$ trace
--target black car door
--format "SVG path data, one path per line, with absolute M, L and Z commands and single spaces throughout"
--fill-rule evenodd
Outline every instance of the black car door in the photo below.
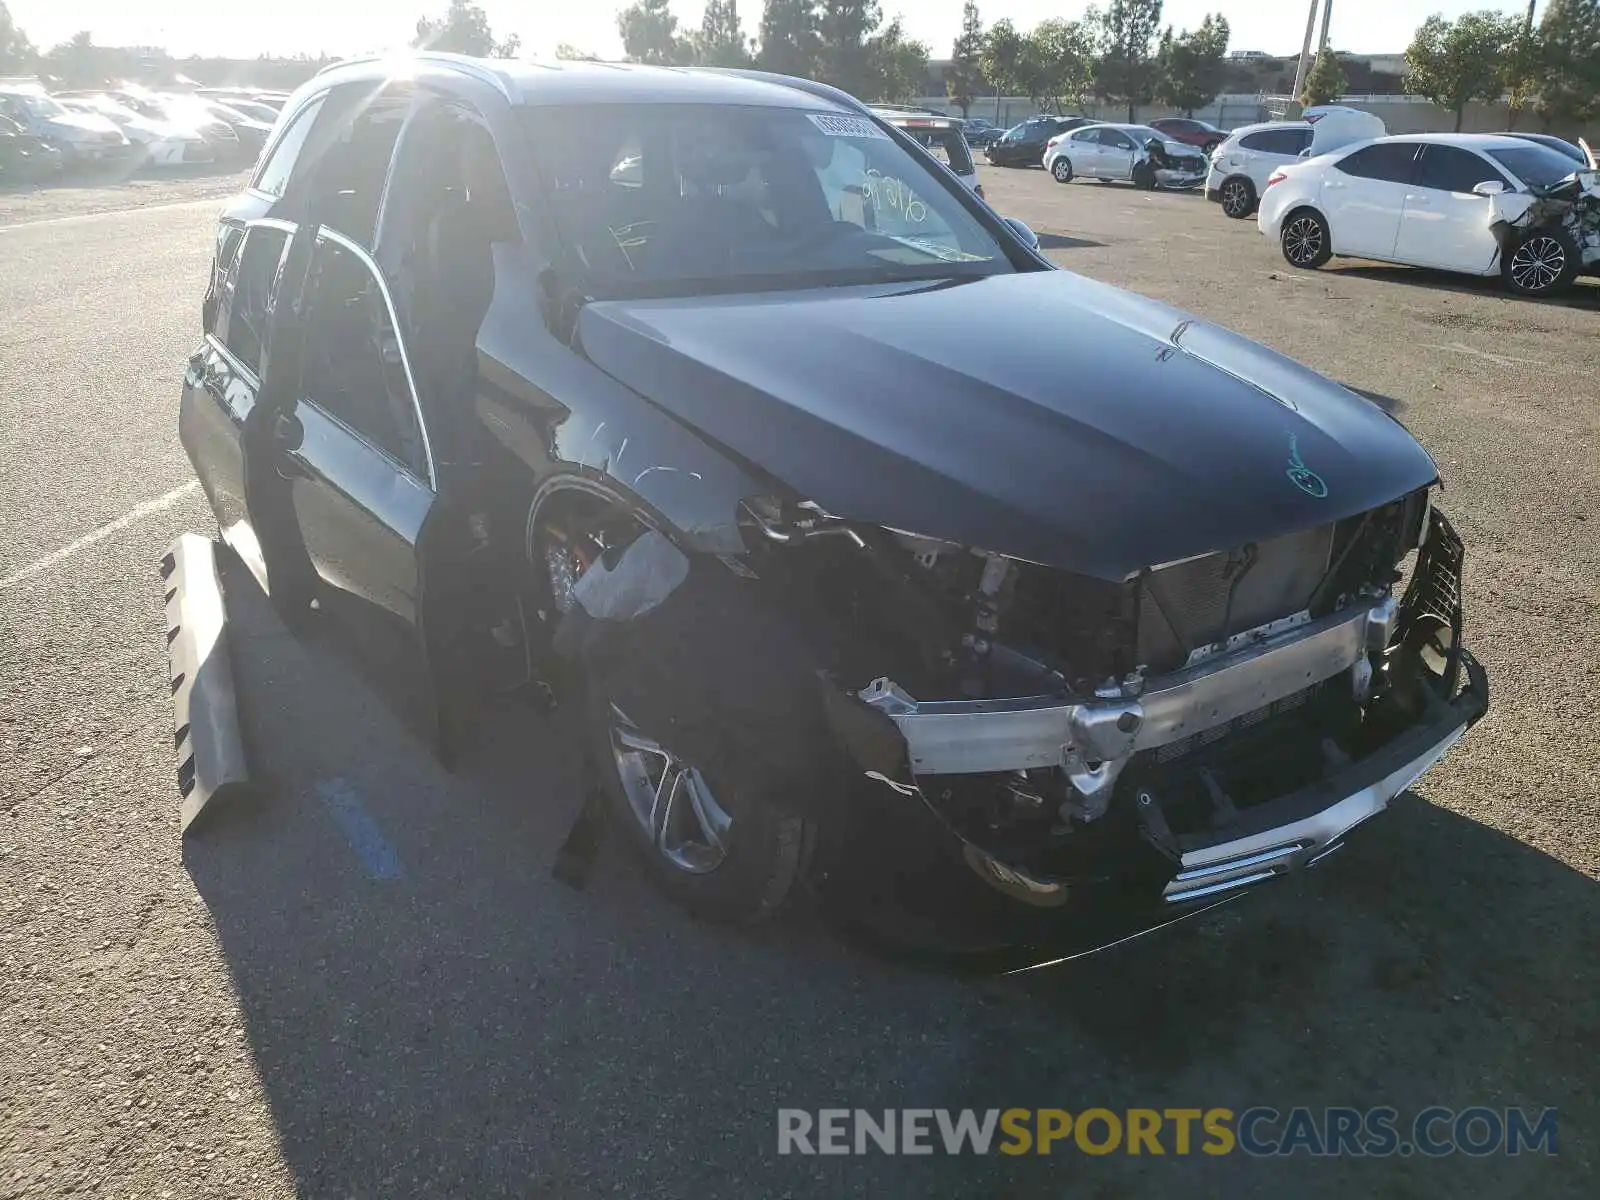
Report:
M 418 545 L 437 493 L 436 466 L 411 367 L 389 290 L 371 255 L 355 241 L 325 226 L 313 234 L 309 267 L 298 306 L 302 336 L 299 379 L 274 426 L 277 470 L 287 477 L 299 539 L 329 598 L 383 620 L 391 619 L 415 630 L 421 625 Z
M 230 233 L 220 254 L 217 280 L 203 312 L 205 337 L 189 362 L 180 401 L 179 437 L 211 502 L 222 535 L 269 593 L 280 599 L 297 560 L 281 537 L 284 484 L 260 454 L 270 435 L 272 389 L 295 359 L 293 305 L 303 271 L 294 266 L 295 225 L 279 220 L 259 218 Z

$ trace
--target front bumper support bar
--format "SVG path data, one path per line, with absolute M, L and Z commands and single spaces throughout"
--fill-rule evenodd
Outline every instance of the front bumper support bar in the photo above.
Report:
M 988 773 L 1024 769 L 1061 768 L 1075 774 L 1126 761 L 1135 752 L 1153 749 L 1227 723 L 1283 697 L 1344 672 L 1385 647 L 1394 632 L 1397 604 L 1389 598 L 1265 635 L 1222 656 L 1151 681 L 1138 695 L 1103 696 L 1077 703 L 1053 695 L 994 700 L 916 701 L 885 677 L 859 692 L 860 699 L 891 717 L 906 741 L 912 773 L 919 775 Z

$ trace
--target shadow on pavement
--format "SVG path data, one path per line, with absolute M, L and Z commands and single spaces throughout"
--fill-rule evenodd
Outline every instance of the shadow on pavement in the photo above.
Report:
M 1324 867 L 1107 954 L 1008 979 L 969 984 L 866 957 L 805 918 L 746 932 L 708 928 L 666 907 L 617 848 L 606 846 L 589 889 L 577 893 L 553 881 L 549 867 L 579 803 L 577 740 L 567 718 L 510 707 L 487 720 L 469 768 L 447 775 L 345 666 L 283 632 L 260 595 L 232 586 L 233 651 L 259 794 L 186 844 L 185 857 L 235 978 L 251 1049 L 301 1196 L 1059 1196 L 1068 1177 L 1082 1194 L 1352 1195 L 1584 1194 L 1599 1120 L 1591 1068 L 1600 1043 L 1600 896 L 1594 881 L 1509 837 L 1409 796 Z M 1558 1107 L 1561 1157 L 1340 1160 L 1088 1156 L 1062 1146 L 1053 1159 L 777 1156 L 778 1107 L 1247 1107 L 1393 1104 L 1406 1118 L 1429 1104 Z
M 1038 233 L 1040 251 L 1101 247 L 1104 243 L 1090 239 L 1050 233 Z
M 1600 281 L 1579 277 L 1571 291 L 1562 296 L 1539 299 L 1518 296 L 1508 290 L 1498 276 L 1473 276 L 1425 268 L 1360 262 L 1340 263 L 1323 269 L 1341 276 L 1352 276 L 1465 295 L 1487 296 L 1530 305 L 1544 305 L 1582 309 L 1600 308 Z

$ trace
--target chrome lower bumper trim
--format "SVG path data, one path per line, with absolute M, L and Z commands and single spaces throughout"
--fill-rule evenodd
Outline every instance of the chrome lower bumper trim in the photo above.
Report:
M 1181 870 L 1162 892 L 1167 903 L 1181 903 L 1241 888 L 1313 863 L 1337 849 L 1346 833 L 1384 810 L 1390 801 L 1438 762 L 1467 730 L 1465 721 L 1423 752 L 1380 779 L 1315 814 L 1260 833 L 1187 852 L 1181 857 Z

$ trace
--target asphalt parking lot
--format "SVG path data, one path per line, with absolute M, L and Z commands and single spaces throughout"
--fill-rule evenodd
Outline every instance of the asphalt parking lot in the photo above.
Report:
M 1600 1134 L 1593 1064 L 1600 1049 L 1600 475 L 1600 385 L 1593 369 L 1600 287 L 1555 304 L 1510 299 L 1493 283 L 1354 262 L 1294 273 L 1248 222 L 1230 222 L 1197 195 L 1154 194 L 985 168 L 990 202 L 1033 227 L 1061 266 L 1164 299 L 1283 350 L 1372 398 L 1406 423 L 1440 463 L 1446 508 L 1466 542 L 1467 638 L 1491 674 L 1492 712 L 1434 773 L 1329 864 L 1149 939 L 1029 975 L 973 982 L 882 961 L 805 918 L 741 934 L 707 928 L 662 905 L 622 855 L 608 847 L 586 892 L 555 882 L 549 868 L 579 798 L 568 718 L 511 706 L 493 715 L 461 770 L 442 771 L 333 637 L 296 643 L 245 587 L 235 594 L 236 666 L 258 797 L 195 839 L 179 840 L 158 558 L 176 533 L 212 527 L 175 434 L 178 375 L 194 343 L 216 205 L 210 179 L 149 202 L 123 191 L 0 210 L 0 1032 L 0 1197 L 798 1196 L 1589 1196 Z M 1057 1154 L 1047 1158 L 779 1157 L 778 1108 L 1244 1107 L 1557 1108 L 1559 1156 L 1353 1159 Z

